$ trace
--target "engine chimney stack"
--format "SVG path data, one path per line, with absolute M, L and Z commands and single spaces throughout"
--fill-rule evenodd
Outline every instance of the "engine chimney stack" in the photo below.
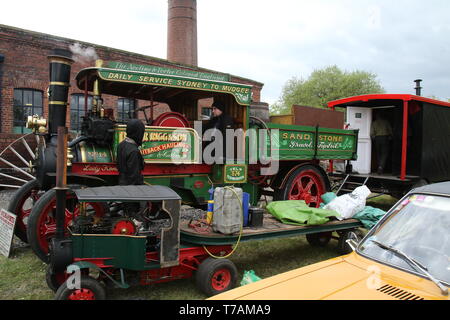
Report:
M 50 67 L 50 78 L 48 94 L 49 94 L 48 103 L 49 109 L 48 126 L 48 133 L 52 136 L 57 135 L 58 127 L 66 125 L 66 121 L 68 94 L 70 83 L 70 78 L 71 66 L 73 62 L 71 52 L 64 49 L 54 49 L 52 54 L 48 56 Z
M 422 79 L 418 79 L 413 81 L 416 83 L 415 91 L 416 89 L 416 94 L 417 96 L 421 96 L 421 91 L 422 87 L 420 86 L 421 80 L 422 82 Z
M 196 0 L 168 0 L 168 9 L 167 52 L 167 59 L 172 62 L 176 62 L 189 65 L 196 66 L 198 65 L 197 56 L 197 17 Z

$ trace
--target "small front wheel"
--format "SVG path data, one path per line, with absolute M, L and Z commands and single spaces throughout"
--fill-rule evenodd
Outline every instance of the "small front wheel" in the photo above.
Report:
M 324 247 L 328 244 L 332 237 L 332 232 L 324 232 L 320 233 L 306 234 L 306 238 L 308 242 L 311 246 L 318 247 Z
M 340 235 L 338 242 L 338 252 L 341 254 L 348 254 L 352 252 L 353 250 L 350 245 L 345 241 L 349 240 L 353 240 L 359 243 L 363 237 L 363 233 L 360 230 L 356 229 L 352 229 L 354 230 L 349 230 L 343 231 Z
M 237 270 L 233 262 L 227 259 L 217 259 L 209 257 L 201 263 L 196 273 L 196 283 L 198 288 L 208 296 L 212 296 L 231 289 L 235 287 L 237 282 Z
M 106 293 L 104 288 L 98 281 L 91 277 L 82 275 L 80 279 L 79 287 L 75 283 L 75 288 L 68 288 L 68 284 L 67 281 L 62 284 L 57 291 L 55 296 L 55 300 L 105 300 L 106 296 Z

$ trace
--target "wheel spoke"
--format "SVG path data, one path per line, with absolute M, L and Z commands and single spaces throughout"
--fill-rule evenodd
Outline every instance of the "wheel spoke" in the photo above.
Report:
M 22 136 L 22 139 L 21 139 L 23 143 L 23 144 L 29 153 L 33 160 L 35 160 L 35 155 L 26 141 Z
M 8 149 L 12 151 L 27 167 L 29 164 L 15 149 L 10 146 L 12 145 L 8 146 Z
M 303 190 L 305 191 L 303 192 L 307 192 L 310 193 L 311 189 L 315 184 L 314 180 L 310 178 L 309 179 L 308 177 L 309 181 L 306 186 L 305 186 Z

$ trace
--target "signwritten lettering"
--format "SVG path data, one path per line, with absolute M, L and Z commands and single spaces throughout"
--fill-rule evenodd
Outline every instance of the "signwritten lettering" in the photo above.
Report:
M 192 89 L 197 89 L 207 91 L 215 91 L 229 93 L 235 96 L 239 104 L 249 104 L 251 99 L 251 87 L 247 85 L 227 82 L 214 82 L 214 80 L 209 80 L 201 78 L 202 77 L 191 79 L 181 79 L 175 75 L 171 74 L 165 75 L 167 74 L 146 74 L 132 73 L 122 70 L 112 71 L 108 69 L 104 70 L 100 69 L 99 72 L 100 77 L 106 80 L 131 82 L 133 83 L 157 85 L 161 85 L 173 87 Z
M 141 152 L 146 163 L 169 163 L 173 162 L 180 163 L 198 163 L 199 138 L 197 132 L 191 128 L 178 128 L 156 127 L 147 127 L 143 137 Z M 116 132 L 114 146 L 114 150 L 116 150 L 119 143 L 126 137 L 125 126 L 117 128 Z

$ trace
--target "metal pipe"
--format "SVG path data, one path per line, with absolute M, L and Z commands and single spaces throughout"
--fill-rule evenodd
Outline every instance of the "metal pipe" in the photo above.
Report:
M 57 142 L 56 185 L 55 189 L 56 193 L 56 231 L 55 238 L 60 240 L 64 239 L 65 223 L 66 196 L 67 186 L 67 135 L 68 131 L 66 127 L 59 126 L 57 132 Z
M 408 121 L 408 101 L 404 100 L 406 101 L 403 101 L 403 120 L 402 141 L 402 145 L 401 164 L 401 168 L 400 179 L 405 181 L 406 173 L 407 151 L 407 143 Z
M 421 96 L 421 92 L 422 86 L 421 88 L 420 84 L 422 80 L 423 79 L 417 79 L 413 81 L 416 83 L 415 91 L 416 89 L 416 94 L 417 96 Z
M 71 54 L 69 51 L 62 49 L 55 49 L 52 55 L 48 56 L 50 64 L 50 76 L 48 105 L 49 107 L 49 135 L 56 135 L 59 126 L 65 126 L 66 122 L 67 104 L 68 93 L 70 85 L 71 64 L 74 62 L 71 58 Z

